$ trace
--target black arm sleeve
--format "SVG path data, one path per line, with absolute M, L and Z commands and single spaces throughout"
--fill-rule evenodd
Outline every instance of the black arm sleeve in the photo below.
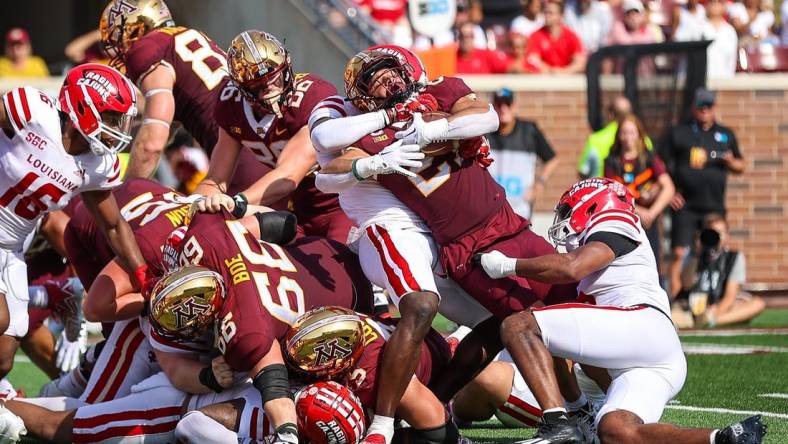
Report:
M 550 144 L 538 126 L 534 124 L 536 148 L 535 151 L 538 157 L 544 162 L 548 161 L 555 157 L 555 152 Z
M 608 246 L 614 253 L 616 258 L 620 257 L 634 250 L 639 244 L 638 242 L 626 236 L 616 233 L 600 231 L 591 235 L 586 239 L 585 244 L 594 241 L 601 242 Z

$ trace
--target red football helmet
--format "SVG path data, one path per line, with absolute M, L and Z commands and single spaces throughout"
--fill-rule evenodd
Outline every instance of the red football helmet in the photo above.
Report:
M 556 207 L 554 221 L 548 232 L 550 239 L 557 245 L 566 245 L 567 237 L 582 233 L 587 227 L 589 221 L 594 215 L 607 210 L 615 209 L 629 212 L 634 214 L 635 209 L 633 196 L 623 184 L 607 178 L 590 178 L 577 183 L 564 193 Z
M 369 50 L 379 50 L 397 57 L 405 68 L 407 73 L 411 78 L 411 82 L 417 82 L 421 84 L 425 84 L 429 81 L 427 74 L 426 69 L 419 57 L 415 53 L 408 49 L 397 45 L 378 45 L 367 48 Z
M 72 123 L 83 136 L 89 141 L 91 150 L 95 155 L 101 155 L 107 152 L 118 152 L 125 148 L 132 139 L 130 132 L 133 118 L 137 115 L 136 98 L 136 89 L 129 80 L 114 68 L 102 64 L 88 63 L 75 67 L 69 71 L 60 90 L 59 99 L 60 110 L 68 115 Z
M 300 436 L 312 444 L 356 444 L 362 439 L 365 432 L 364 414 L 362 405 L 356 396 L 346 387 L 333 381 L 311 384 L 300 389 L 295 396 L 296 409 Z

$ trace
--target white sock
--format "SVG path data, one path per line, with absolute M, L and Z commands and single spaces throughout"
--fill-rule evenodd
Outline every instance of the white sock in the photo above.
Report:
M 4 377 L 4 378 L 0 379 L 0 395 L 5 399 L 13 399 L 16 397 L 17 393 L 8 379 Z
M 41 285 L 28 286 L 29 299 L 28 306 L 38 308 L 47 308 L 48 304 L 48 294 L 45 287 Z
M 387 444 L 388 444 L 392 441 L 394 432 L 394 418 L 381 415 L 375 415 L 373 420 L 368 429 L 366 435 L 377 434 L 381 434 L 385 439 Z
M 185 443 L 215 444 L 231 443 L 238 442 L 238 438 L 236 433 L 229 430 L 219 423 L 206 415 L 200 411 L 191 411 L 184 415 L 177 425 L 175 431 L 175 435 L 178 441 Z
M 719 429 L 714 429 L 710 434 L 710 444 L 715 444 L 716 436 L 719 431 Z
M 576 411 L 583 407 L 588 403 L 588 399 L 586 398 L 585 394 L 581 393 L 580 397 L 576 400 L 571 402 L 565 402 L 567 410 L 572 411 Z
M 60 396 L 56 397 L 21 398 L 15 399 L 18 401 L 29 403 L 54 411 L 65 411 L 74 410 L 87 405 L 87 403 L 78 399 L 67 397 Z
M 561 407 L 558 407 L 549 409 L 543 411 L 543 413 L 560 412 L 566 413 L 567 411 L 565 408 Z

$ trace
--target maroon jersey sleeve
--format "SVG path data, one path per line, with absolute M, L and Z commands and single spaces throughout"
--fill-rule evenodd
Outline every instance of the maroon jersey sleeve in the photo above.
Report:
M 243 137 L 243 133 L 242 129 L 247 125 L 243 107 L 243 99 L 240 91 L 234 82 L 230 79 L 223 88 L 222 92 L 217 97 L 213 112 L 213 117 L 217 125 L 221 128 L 237 141 L 241 141 Z
M 428 93 L 433 95 L 437 101 L 439 106 L 439 110 L 449 112 L 457 100 L 474 93 L 465 83 L 461 78 L 444 76 L 439 78 L 434 81 L 427 84 L 424 93 Z
M 141 82 L 145 75 L 161 63 L 172 64 L 171 57 L 173 39 L 168 33 L 152 32 L 134 43 L 128 51 L 125 59 L 126 69 L 126 73 L 131 80 L 137 85 Z
M 308 125 L 308 121 L 312 111 L 318 104 L 326 98 L 337 94 L 337 91 L 333 84 L 313 74 L 296 74 L 294 86 L 295 90 L 289 99 L 287 104 L 289 112 L 285 116 L 285 125 L 293 136 L 302 128 Z

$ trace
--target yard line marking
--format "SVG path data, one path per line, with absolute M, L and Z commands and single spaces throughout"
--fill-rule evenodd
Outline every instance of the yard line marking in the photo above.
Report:
M 753 328 L 751 329 L 731 329 L 709 330 L 693 330 L 679 331 L 679 336 L 695 337 L 698 336 L 702 337 L 707 336 L 717 336 L 721 337 L 732 336 L 768 335 L 779 334 L 788 334 L 788 328 Z
M 767 398 L 784 399 L 788 399 L 788 393 L 767 393 L 763 394 L 760 394 L 757 396 Z
M 754 411 L 736 410 L 721 408 L 714 408 L 678 405 L 667 405 L 666 408 L 668 409 L 692 411 L 729 414 L 744 415 L 761 415 L 765 417 L 770 417 L 782 419 L 788 419 L 788 414 Z
M 734 345 L 703 343 L 682 343 L 682 349 L 686 354 L 703 355 L 711 355 L 715 354 L 724 355 L 739 355 L 776 352 L 777 353 L 788 353 L 788 347 L 761 346 L 745 345 Z

